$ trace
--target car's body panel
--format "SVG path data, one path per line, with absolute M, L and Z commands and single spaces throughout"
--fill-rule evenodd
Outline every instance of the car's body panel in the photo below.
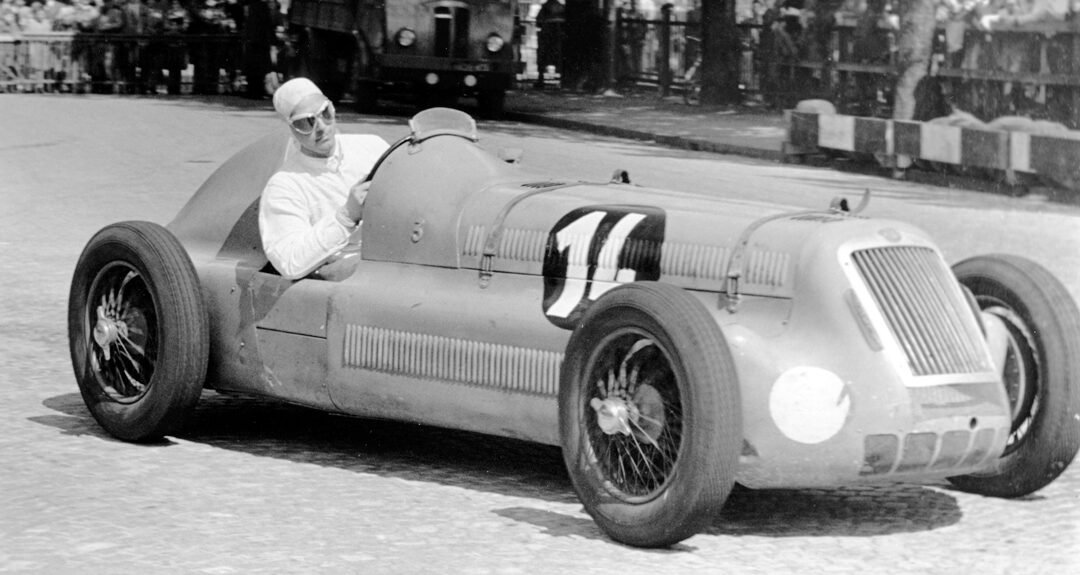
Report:
M 331 393 L 339 407 L 351 413 L 425 422 L 558 444 L 556 396 L 560 363 L 568 334 L 549 325 L 537 311 L 539 304 L 534 278 L 510 277 L 489 289 L 478 288 L 474 272 L 444 268 L 425 269 L 414 266 L 376 262 L 357 271 L 349 288 L 333 298 L 329 339 L 336 371 L 330 378 Z
M 187 247 L 200 276 L 214 328 L 208 387 L 260 394 L 345 413 L 405 420 L 558 444 L 558 375 L 571 331 L 586 307 L 620 282 L 654 280 L 691 290 L 721 327 L 734 358 L 742 396 L 744 450 L 737 480 L 751 487 L 823 486 L 867 480 L 947 476 L 978 470 L 1003 451 L 1010 424 L 1008 402 L 968 304 L 935 245 L 914 226 L 831 211 L 781 213 L 773 206 L 615 183 L 588 183 L 554 179 L 502 161 L 462 137 L 444 135 L 395 149 L 377 170 L 365 208 L 362 259 L 355 273 L 343 281 L 285 280 L 268 269 L 258 241 L 257 196 L 285 151 L 284 134 L 258 142 L 221 166 L 169 226 Z

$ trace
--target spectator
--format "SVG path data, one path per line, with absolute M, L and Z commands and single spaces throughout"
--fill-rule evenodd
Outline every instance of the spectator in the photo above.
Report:
M 31 6 L 30 17 L 26 20 L 22 22 L 22 32 L 25 34 L 36 34 L 50 32 L 52 31 L 52 21 L 48 19 L 43 5 L 39 2 L 34 2 Z
M 783 0 L 781 7 L 781 14 L 783 21 L 783 31 L 797 44 L 802 33 L 803 29 L 803 10 L 805 6 L 805 0 Z
M 44 0 L 43 7 L 45 18 L 55 27 L 61 7 L 67 6 L 67 4 L 59 2 L 56 0 Z
M 1002 11 L 1001 15 L 1000 24 L 1017 26 L 1021 26 L 1040 22 L 1057 21 L 1063 21 L 1070 12 L 1069 0 L 1021 0 L 1011 6 L 1011 10 Z
M 24 78 L 31 80 L 34 89 L 38 90 L 46 84 L 46 78 L 52 75 L 50 70 L 48 44 L 39 40 L 26 42 L 27 58 L 25 62 Z M 29 19 L 21 20 L 22 34 L 29 35 L 47 33 L 52 32 L 52 24 L 46 16 L 43 6 L 40 2 L 34 2 L 31 7 Z
M 75 0 L 74 4 L 75 12 L 75 23 L 76 29 L 82 32 L 90 32 L 95 31 L 95 23 L 100 16 L 100 12 L 97 5 L 91 0 Z
M 187 49 L 186 44 L 180 36 L 186 33 L 191 21 L 190 12 L 177 0 L 171 0 L 165 13 L 162 25 L 162 33 L 170 39 L 166 42 L 165 61 L 164 66 L 168 73 L 168 78 L 166 84 L 168 95 L 179 95 L 182 91 L 182 72 L 187 66 Z
M 109 93 L 113 90 L 111 85 L 118 79 L 115 75 L 116 69 L 114 55 L 119 49 L 113 42 L 95 41 L 90 44 L 90 58 L 89 67 L 91 79 L 91 90 L 95 93 Z M 88 31 L 104 34 L 120 34 L 124 26 L 124 12 L 119 0 L 104 0 L 97 17 Z
M 795 40 L 789 32 L 789 26 L 792 22 L 789 9 L 785 8 L 782 4 L 786 4 L 786 0 L 776 0 L 775 4 L 769 9 L 763 17 L 763 25 L 771 30 L 774 48 L 772 52 L 780 61 L 790 61 L 796 59 L 798 55 L 798 50 Z M 798 29 L 801 30 L 801 24 Z
M 274 12 L 273 0 L 250 0 L 247 6 L 247 11 L 242 30 L 244 49 L 244 74 L 246 78 L 246 97 L 254 99 L 261 99 L 266 96 L 264 80 L 272 68 L 271 55 L 271 47 L 276 38 L 273 12 Z
M 76 20 L 77 12 L 74 4 L 53 3 L 56 6 L 53 18 L 53 31 L 72 31 L 76 29 Z
M 142 83 L 138 69 L 142 61 L 145 46 L 139 41 L 126 41 L 116 45 L 114 49 L 114 60 L 116 64 L 116 68 L 123 82 L 123 91 L 129 94 L 140 93 Z M 119 32 L 125 35 L 140 35 L 144 33 L 147 17 L 147 7 L 139 0 L 126 0 L 126 3 L 122 4 L 123 22 Z
M 189 39 L 189 56 L 194 67 L 194 73 L 192 93 L 202 95 L 219 93 L 223 51 L 217 39 L 206 37 L 220 34 L 225 30 L 224 25 L 225 16 L 217 0 L 196 0 L 188 29 Z
M 646 30 L 645 16 L 637 11 L 633 3 L 623 5 L 622 16 L 623 22 L 620 28 L 618 41 L 619 51 L 619 65 L 617 71 L 617 79 L 621 82 L 632 84 L 640 73 Z M 687 32 L 688 36 L 693 34 Z
M 755 70 L 759 71 L 761 93 L 766 102 L 772 105 L 778 105 L 779 68 L 779 39 L 776 32 L 780 15 L 774 0 L 767 0 L 761 18 L 761 27 L 759 37 L 758 49 L 755 54 Z
M 21 27 L 25 26 L 26 22 L 32 18 L 32 6 L 27 4 L 25 0 L 16 0 L 16 6 L 18 19 Z
M 140 44 L 139 65 L 141 69 L 139 91 L 143 94 L 157 94 L 158 87 L 164 83 L 163 72 L 166 46 L 161 40 L 164 29 L 164 17 L 170 0 L 144 0 L 146 9 L 143 30 L 144 35 L 150 36 L 149 41 L 145 41 Z
M 0 9 L 0 35 L 7 36 L 14 36 L 21 33 L 21 28 L 19 25 L 16 12 L 10 10 L 9 11 L 5 5 L 1 11 Z
M 545 76 L 548 66 L 562 75 L 563 71 L 563 49 L 565 30 L 565 9 L 564 0 L 546 0 L 541 7 L 536 17 L 536 24 L 539 29 L 537 37 L 538 41 L 537 59 L 538 77 L 535 87 L 541 90 L 544 86 Z

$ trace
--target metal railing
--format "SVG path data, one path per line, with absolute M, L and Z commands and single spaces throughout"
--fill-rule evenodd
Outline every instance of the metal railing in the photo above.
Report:
M 154 35 L 87 34 L 76 32 L 54 32 L 36 34 L 0 35 L 0 92 L 43 92 L 50 91 L 114 93 L 175 93 L 213 94 L 230 91 L 238 87 L 242 45 L 240 36 L 228 34 L 202 35 Z
M 670 11 L 662 11 L 659 21 L 626 16 L 620 9 L 616 14 L 616 48 L 613 55 L 616 82 L 621 85 L 656 86 L 661 95 L 683 92 L 699 87 L 702 51 L 701 46 L 701 28 L 699 23 L 674 20 Z M 738 25 L 739 41 L 739 88 L 747 98 L 755 97 L 761 90 L 759 70 L 761 66 L 755 54 L 758 50 L 762 25 L 754 23 L 746 23 Z

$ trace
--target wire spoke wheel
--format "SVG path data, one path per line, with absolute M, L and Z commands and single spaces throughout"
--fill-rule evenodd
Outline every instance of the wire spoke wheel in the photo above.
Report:
M 619 542 L 644 547 L 663 547 L 696 534 L 716 516 L 733 486 L 741 443 L 741 407 L 736 370 L 723 335 L 705 306 L 688 292 L 670 285 L 652 282 L 633 282 L 611 289 L 589 307 L 568 342 L 559 391 L 560 429 L 564 458 L 575 489 L 584 506 L 603 531 Z
M 625 333 L 616 333 L 600 344 L 594 354 L 588 380 L 595 382 L 583 419 L 588 422 L 589 442 L 599 464 L 599 472 L 609 482 L 612 493 L 629 501 L 652 497 L 661 491 L 674 469 L 682 438 L 683 412 L 678 386 L 668 355 L 653 339 L 638 330 L 625 330 Z
M 1004 454 L 1008 454 L 1016 450 L 1029 435 L 1032 423 L 1040 410 L 1041 367 L 1035 335 L 1019 314 L 998 298 L 984 295 L 975 298 L 984 316 L 984 323 L 994 322 L 1002 331 L 1000 356 L 996 359 L 1010 405 L 1012 423 Z

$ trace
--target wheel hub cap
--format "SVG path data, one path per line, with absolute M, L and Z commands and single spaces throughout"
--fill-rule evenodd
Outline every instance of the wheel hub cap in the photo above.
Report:
M 683 433 L 682 412 L 677 379 L 670 358 L 652 337 L 638 328 L 627 328 L 610 334 L 599 343 L 587 373 L 590 383 L 589 396 L 582 407 L 587 414 L 586 430 L 592 454 L 596 459 L 598 476 L 608 492 L 623 500 L 640 502 L 658 496 L 672 476 L 677 462 Z
M 102 350 L 106 360 L 110 360 L 110 350 L 113 344 L 123 337 L 127 337 L 127 325 L 122 321 L 112 319 L 106 311 L 104 305 L 97 306 L 97 314 L 98 318 L 93 331 L 93 337 L 95 342 Z
M 87 301 L 96 303 L 93 307 L 87 306 L 87 321 L 85 343 L 89 352 L 87 367 L 94 372 L 102 391 L 113 400 L 124 402 L 135 401 L 147 390 L 154 371 L 157 352 L 156 339 L 152 336 L 156 327 L 153 299 L 145 282 L 137 272 L 124 263 L 114 263 L 99 272 L 91 286 Z
M 631 422 L 636 423 L 639 413 L 635 406 L 626 402 L 620 398 L 608 398 L 603 400 L 593 397 L 589 405 L 597 412 L 597 424 L 606 435 L 613 435 L 617 433 L 628 435 L 632 433 Z

